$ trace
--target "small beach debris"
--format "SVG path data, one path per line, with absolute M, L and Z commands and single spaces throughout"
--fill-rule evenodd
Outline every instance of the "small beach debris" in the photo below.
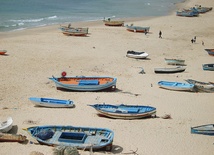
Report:
M 4 107 L 1 109 L 5 110 L 6 109 L 10 109 L 8 107 Z
M 32 155 L 45 155 L 42 153 L 37 151 L 33 151 L 29 154 Z
M 171 115 L 170 114 L 166 114 L 161 117 L 163 119 L 172 119 Z
M 140 74 L 145 74 L 145 72 L 143 68 L 142 69 L 139 73 Z
M 136 150 L 137 151 L 129 150 L 132 152 L 126 153 L 121 153 L 124 154 L 129 154 L 138 155 L 136 152 L 138 151 L 138 147 Z
M 39 121 L 27 120 L 26 120 L 22 123 L 25 124 L 30 124 L 28 125 L 37 124 L 39 123 Z

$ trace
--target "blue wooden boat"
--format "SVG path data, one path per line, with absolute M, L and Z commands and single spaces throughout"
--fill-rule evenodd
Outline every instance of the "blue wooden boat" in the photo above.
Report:
M 214 136 L 214 124 L 206 124 L 208 125 L 204 125 L 193 127 L 191 127 L 191 133 L 194 134 L 198 134 L 209 135 Z
M 84 127 L 67 126 L 53 125 L 48 125 L 44 126 L 36 126 L 23 129 L 25 130 L 34 138 L 41 144 L 43 144 L 51 146 L 72 146 L 77 148 L 78 149 L 88 149 L 92 148 L 94 150 L 99 150 L 103 149 L 109 151 L 111 150 L 114 136 L 114 132 L 112 130 L 105 128 Z
M 203 69 L 203 70 L 210 71 L 214 71 L 214 64 L 204 64 L 202 65 Z
M 194 89 L 194 84 L 185 83 L 177 82 L 163 81 L 159 81 L 158 83 L 159 87 L 171 90 L 184 91 L 193 91 Z
M 126 105 L 122 104 L 118 105 L 106 104 L 96 104 L 92 105 L 88 105 L 96 109 L 100 115 L 112 118 L 121 119 L 138 119 L 147 117 L 156 116 L 156 108 L 149 106 L 131 105 Z
M 76 91 L 98 91 L 108 89 L 115 90 L 116 88 L 116 83 L 117 79 L 112 77 L 94 77 L 84 76 L 68 77 L 62 76 L 64 77 L 56 77 L 48 78 L 51 80 L 55 82 L 57 89 L 62 89 Z
M 199 16 L 199 12 L 190 10 L 183 10 L 181 11 L 177 11 L 176 14 L 177 16 L 190 17 L 195 17 Z
M 130 25 L 131 26 L 126 25 L 127 30 L 131 32 L 136 32 L 143 33 L 147 32 L 148 34 L 150 27 L 145 27 Z
M 207 52 L 210 56 L 214 56 L 214 49 L 205 49 L 206 52 L 207 50 Z
M 57 108 L 61 108 L 74 107 L 74 102 L 70 100 L 65 100 L 50 98 L 42 98 L 34 97 L 30 97 L 29 99 L 34 105 L 39 106 L 46 107 Z

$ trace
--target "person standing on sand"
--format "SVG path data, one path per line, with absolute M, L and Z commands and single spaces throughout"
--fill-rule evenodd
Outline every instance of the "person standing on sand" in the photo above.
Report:
M 202 41 L 202 45 L 204 46 L 204 41 Z
M 196 35 L 194 38 L 194 44 L 196 41 Z
M 162 32 L 160 30 L 159 34 L 159 38 L 162 38 Z
M 194 39 L 191 39 L 191 42 L 194 43 Z

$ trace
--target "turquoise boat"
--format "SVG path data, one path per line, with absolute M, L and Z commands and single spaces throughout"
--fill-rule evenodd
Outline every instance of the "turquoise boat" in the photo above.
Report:
M 203 69 L 203 70 L 208 71 L 214 71 L 214 64 L 204 64 L 202 65 Z
M 214 124 L 206 124 L 208 125 L 204 125 L 193 127 L 191 127 L 191 133 L 194 134 L 198 134 L 209 135 L 214 136 Z
M 194 84 L 185 83 L 177 82 L 163 81 L 159 81 L 158 83 L 159 87 L 171 90 L 184 91 L 194 91 Z

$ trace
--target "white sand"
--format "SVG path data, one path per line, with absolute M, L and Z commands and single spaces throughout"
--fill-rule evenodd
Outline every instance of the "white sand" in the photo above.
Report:
M 203 154 L 210 155 L 214 153 L 214 140 L 212 136 L 194 135 L 190 133 L 190 127 L 205 124 L 214 123 L 214 102 L 213 93 L 198 93 L 171 91 L 162 89 L 158 87 L 157 82 L 163 80 L 184 82 L 184 80 L 189 78 L 205 82 L 213 81 L 214 76 L 213 72 L 202 71 L 202 63 L 213 63 L 213 57 L 209 56 L 204 48 L 214 48 L 214 44 L 213 40 L 214 36 L 213 20 L 214 10 L 195 18 L 181 17 L 177 17 L 173 11 L 172 15 L 146 20 L 141 20 L 124 23 L 145 26 L 150 26 L 150 33 L 146 36 L 141 33 L 135 33 L 129 32 L 123 27 L 106 27 L 102 22 L 82 23 L 73 24 L 73 26 L 89 27 L 90 36 L 86 37 L 69 37 L 62 34 L 58 29 L 59 25 L 16 32 L 1 33 L 0 47 L 7 50 L 8 56 L 0 56 L 0 64 L 1 68 L 0 73 L 0 119 L 3 120 L 10 116 L 14 119 L 14 127 L 13 131 L 27 136 L 29 140 L 33 140 L 22 128 L 33 126 L 26 123 L 28 119 L 35 121 L 39 125 L 67 125 L 80 126 L 103 127 L 112 129 L 115 133 L 113 154 L 121 154 L 131 152 L 130 150 L 137 150 L 138 155 L 154 155 L 158 154 L 171 155 L 199 155 Z M 109 76 L 118 77 L 117 86 L 118 90 L 115 92 L 65 92 L 56 90 L 55 84 L 47 78 L 53 76 L 60 76 L 62 71 L 66 71 L 68 76 L 84 75 L 87 76 Z M 121 103 L 128 104 L 149 105 L 157 108 L 157 116 L 161 116 L 165 114 L 171 114 L 172 118 L 167 120 L 159 118 L 152 119 L 126 120 L 111 119 L 98 117 L 95 110 L 86 104 L 103 103 L 119 104 Z M 38 151 L 47 155 L 51 155 L 53 148 L 48 146 L 31 144 L 29 142 L 25 144 L 13 143 L 0 143 L 0 154 L 5 155 L 27 155 L 34 151 Z M 70 99 L 75 102 L 76 107 L 72 109 L 59 109 L 37 108 L 27 99 L 34 96 L 37 97 L 49 97 L 63 99 Z M 173 58 L 184 59 L 188 67 L 185 72 L 176 74 L 154 74 L 154 68 L 166 66 L 163 58 Z M 137 60 L 125 57 L 128 50 L 143 51 L 149 53 L 149 59 L 145 60 Z M 179 5 L 180 8 L 187 7 L 191 7 L 198 3 L 204 6 L 214 6 L 214 0 L 208 0 L 204 1 L 196 0 L 193 0 Z M 197 37 L 196 43 L 192 44 L 190 40 L 195 36 Z M 141 70 L 140 66 L 144 68 L 146 74 L 138 74 Z M 163 39 L 158 38 L 158 34 L 161 29 Z M 103 154 L 111 154 L 103 152 L 95 152 L 96 155 Z M 89 154 L 89 152 L 81 152 L 81 154 Z M 200 44 L 203 40 L 205 45 Z

